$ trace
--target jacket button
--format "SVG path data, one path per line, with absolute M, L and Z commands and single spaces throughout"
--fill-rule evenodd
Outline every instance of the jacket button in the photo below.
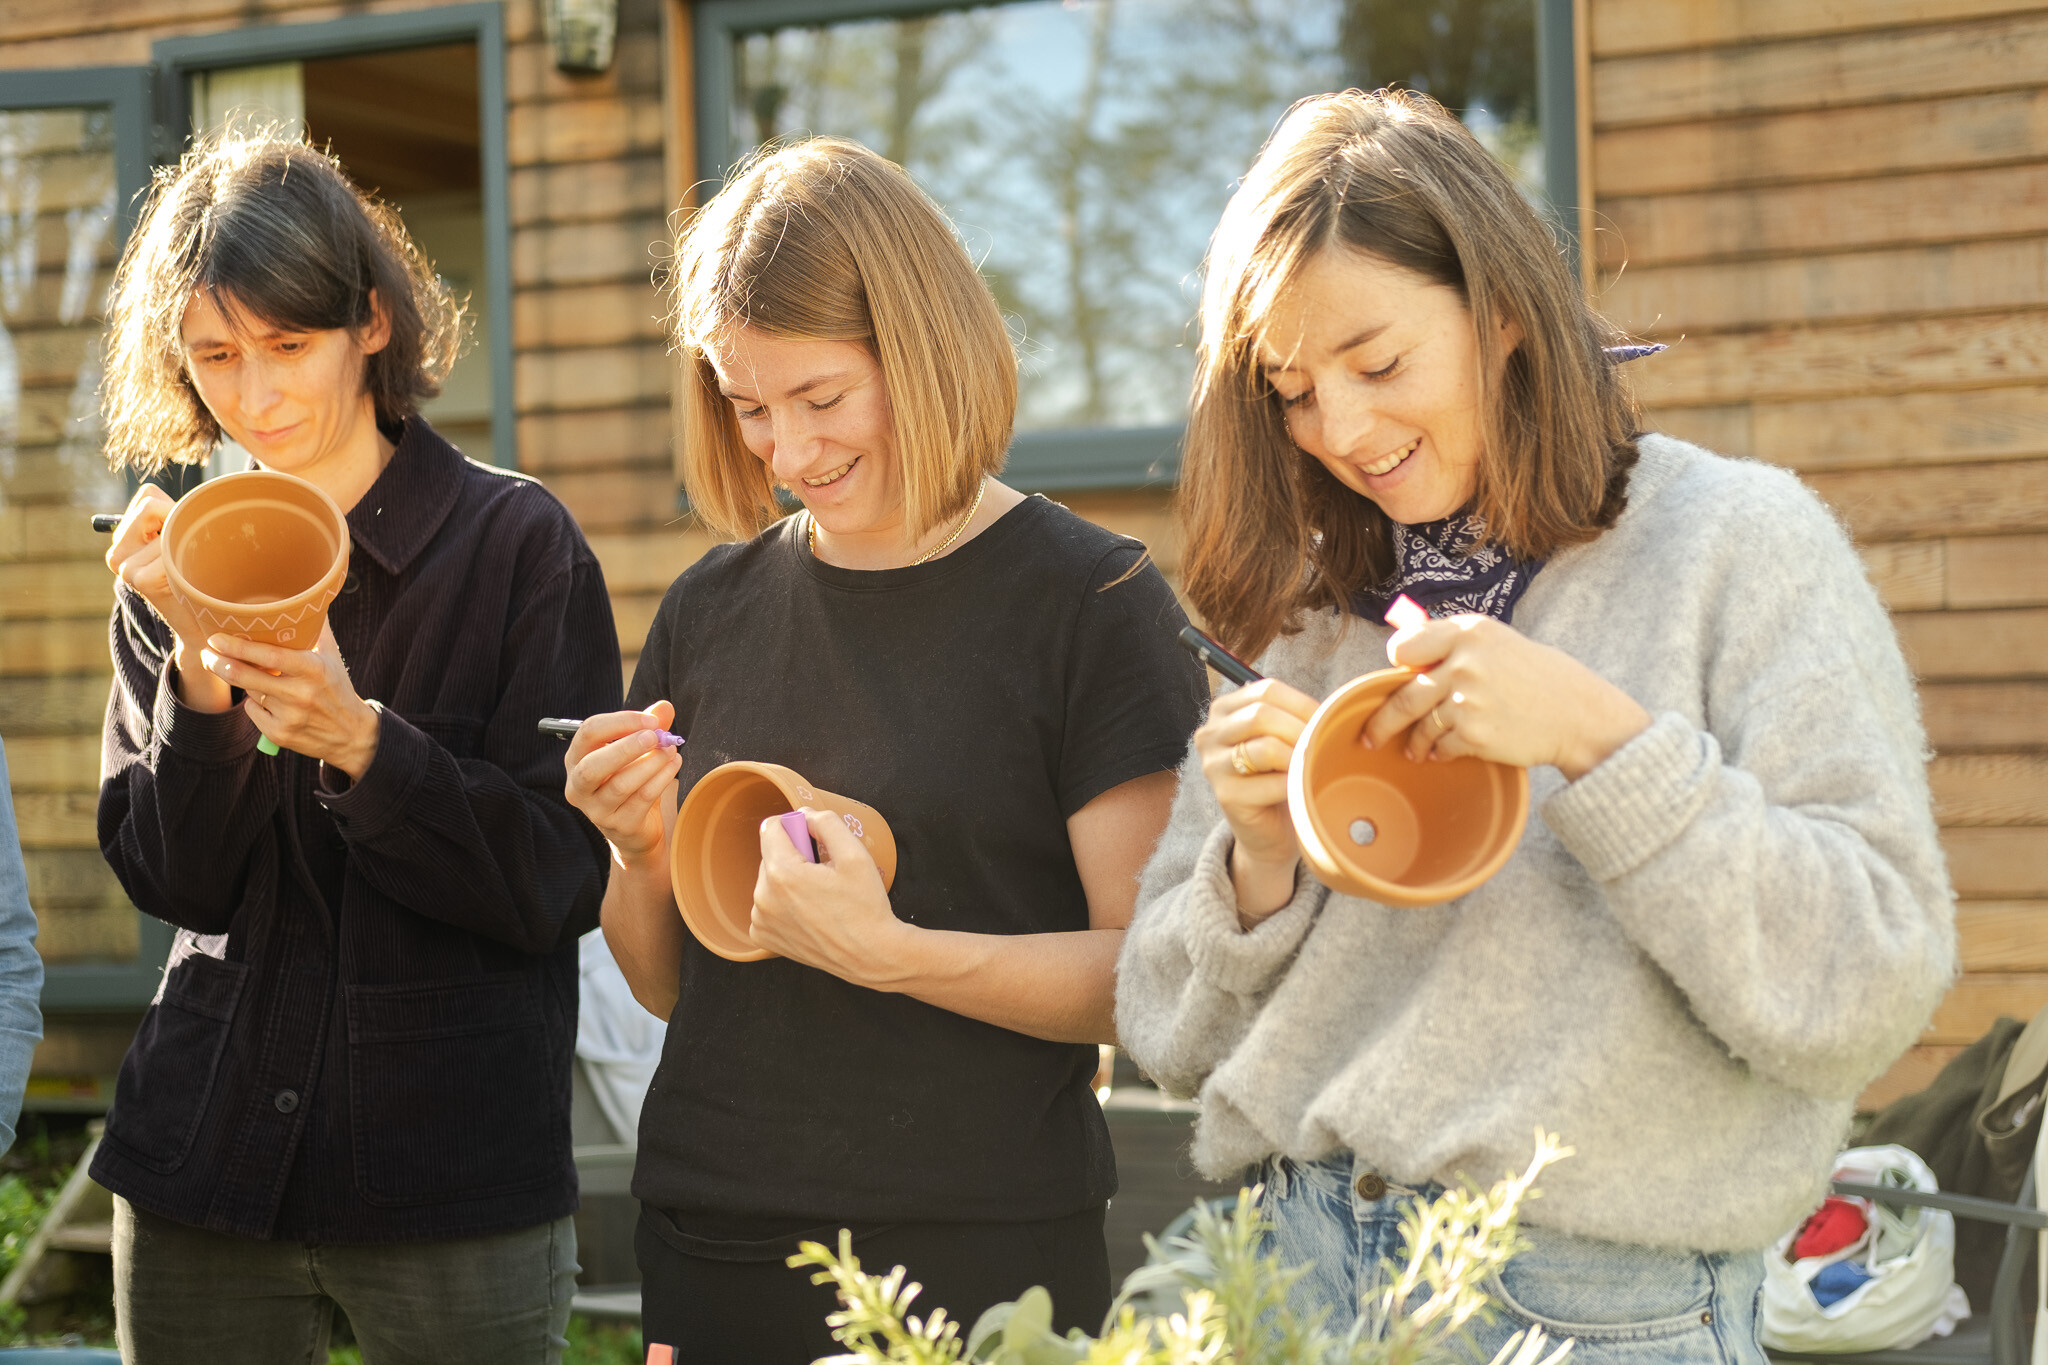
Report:
M 358 590 L 359 582 L 357 575 L 352 571 L 346 573 L 340 592 L 347 594 L 352 594 Z
M 1366 1201 L 1375 1201 L 1381 1199 L 1387 1193 L 1387 1184 L 1383 1177 L 1375 1172 L 1369 1172 L 1357 1178 L 1356 1187 L 1357 1193 Z
M 281 1114 L 292 1114 L 300 1104 L 300 1099 L 296 1092 L 290 1089 L 286 1089 L 277 1093 L 274 1099 L 274 1106 Z

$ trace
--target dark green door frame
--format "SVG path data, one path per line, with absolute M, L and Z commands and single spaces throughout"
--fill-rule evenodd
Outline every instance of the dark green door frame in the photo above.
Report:
M 16 110 L 103 105 L 111 111 L 115 140 L 114 157 L 118 205 L 111 238 L 117 255 L 135 224 L 140 193 L 148 184 L 152 145 L 151 70 L 146 67 L 105 67 L 36 71 L 0 71 L 0 109 Z M 147 1003 L 154 994 L 172 939 L 171 926 L 139 912 L 137 956 L 128 963 L 46 963 L 42 1003 L 46 1010 L 131 1009 Z

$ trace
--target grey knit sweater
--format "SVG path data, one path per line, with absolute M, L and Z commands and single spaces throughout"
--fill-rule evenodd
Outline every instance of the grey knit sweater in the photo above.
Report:
M 1200 1097 L 1196 1164 L 1219 1178 L 1276 1152 L 1306 1160 L 1349 1148 L 1398 1181 L 1492 1179 L 1527 1162 L 1539 1124 L 1577 1149 L 1546 1174 L 1529 1222 L 1578 1235 L 1709 1251 L 1762 1248 L 1818 1202 L 1856 1093 L 1914 1041 L 1956 971 L 1952 897 L 1932 820 L 1915 694 L 1888 618 L 1836 521 L 1790 473 L 1650 435 L 1616 527 L 1549 560 L 1518 605 L 1514 627 L 1573 656 L 1635 697 L 1655 718 L 1651 727 L 1574 784 L 1550 767 L 1531 770 L 1532 815 L 1518 850 L 1500 874 L 1464 899 L 1437 908 L 1395 909 L 1329 892 L 1303 871 L 1292 903 L 1248 933 L 1239 927 L 1227 864 L 1232 838 L 1198 766 L 1185 767 L 1169 827 L 1146 872 L 1119 965 L 1117 1004 L 1122 1045 L 1165 1090 Z M 1324 612 L 1269 649 L 1260 667 L 1316 697 L 1385 662 L 1385 627 Z

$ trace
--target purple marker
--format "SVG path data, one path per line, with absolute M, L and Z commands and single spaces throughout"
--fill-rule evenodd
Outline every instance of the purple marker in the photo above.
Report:
M 563 739 L 573 739 L 583 722 L 575 719 L 544 718 L 539 721 L 537 727 L 540 733 Z M 657 733 L 659 747 L 673 749 L 685 744 L 685 737 L 660 729 Z
M 805 815 L 800 811 L 794 810 L 779 816 L 779 822 L 805 862 L 813 863 L 817 861 L 814 843 Z

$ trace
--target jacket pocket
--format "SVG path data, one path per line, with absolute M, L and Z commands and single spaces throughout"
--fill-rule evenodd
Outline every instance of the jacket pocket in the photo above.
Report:
M 117 1082 L 116 1101 L 107 1118 L 107 1135 L 137 1163 L 160 1174 L 172 1174 L 185 1163 L 204 1118 L 249 968 L 200 953 L 177 960 L 167 973 L 159 999 L 150 1007 L 122 1064 Z
M 563 1101 L 557 1095 L 555 1056 L 532 985 L 523 973 L 500 973 L 475 978 L 398 986 L 350 986 L 346 993 L 353 1148 L 358 1189 L 369 1203 L 396 1206 L 492 1196 L 541 1187 L 565 1178 L 569 1166 Z

